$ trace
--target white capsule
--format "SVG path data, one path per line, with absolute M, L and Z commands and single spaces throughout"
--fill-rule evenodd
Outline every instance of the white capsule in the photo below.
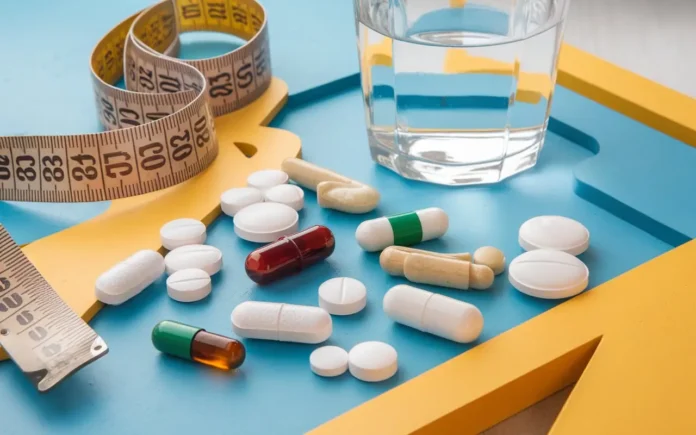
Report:
M 170 275 L 179 270 L 192 268 L 204 270 L 211 276 L 219 272 L 222 266 L 222 252 L 215 247 L 207 245 L 187 245 L 175 249 L 169 252 L 164 258 L 167 274 Z
M 95 286 L 95 294 L 98 300 L 108 305 L 118 305 L 123 303 L 135 296 L 150 285 L 164 273 L 165 267 L 164 260 L 158 252 L 150 250 L 141 250 L 111 268 L 98 277 Z
M 171 220 L 160 228 L 160 233 L 162 245 L 168 250 L 172 250 L 181 246 L 197 244 L 203 244 L 206 239 L 206 226 L 200 221 L 196 219 L 186 218 Z
M 406 285 L 397 285 L 389 290 L 385 295 L 383 301 L 383 308 L 388 317 L 398 323 L 460 343 L 468 343 L 477 339 L 482 331 L 484 322 L 482 314 L 475 306 L 461 301 Z
M 231 314 L 232 328 L 239 337 L 270 340 L 314 344 L 323 342 L 331 336 L 332 330 L 332 318 L 324 309 L 317 307 L 265 302 L 247 301 L 236 306 Z
M 356 238 L 360 246 L 366 251 L 370 252 L 379 251 L 393 245 L 406 246 L 441 237 L 446 233 L 449 224 L 448 217 L 444 210 L 433 207 L 395 216 L 383 217 L 362 222 L 356 230 Z

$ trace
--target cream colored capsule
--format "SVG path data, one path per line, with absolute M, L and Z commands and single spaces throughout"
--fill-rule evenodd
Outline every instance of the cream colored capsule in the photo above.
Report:
M 282 170 L 289 175 L 290 179 L 301 186 L 317 192 L 318 203 L 322 207 L 332 209 L 348 213 L 359 214 L 370 212 L 376 208 L 380 199 L 380 195 L 378 191 L 367 185 L 356 181 L 329 170 L 296 158 L 288 158 L 282 164 Z
M 410 282 L 434 285 L 463 290 L 471 288 L 481 290 L 487 289 L 492 285 L 494 278 L 494 273 L 488 266 L 475 264 L 467 261 L 446 258 L 436 257 L 414 253 L 406 256 L 404 263 L 404 275 Z
M 499 275 L 505 270 L 506 260 L 505 256 L 501 250 L 491 246 L 486 246 L 478 249 L 474 252 L 473 259 L 474 263 L 488 266 L 492 269 L 495 275 Z
M 441 253 L 400 246 L 391 246 L 382 251 L 380 258 L 380 265 L 384 271 L 394 276 L 404 276 L 404 263 L 407 256 L 414 253 L 425 255 L 438 258 L 447 258 L 459 260 L 471 261 L 471 253 Z

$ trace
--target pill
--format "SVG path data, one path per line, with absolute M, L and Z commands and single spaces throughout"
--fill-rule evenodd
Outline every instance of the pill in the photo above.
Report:
M 579 255 L 586 251 L 589 246 L 590 238 L 590 234 L 587 228 L 579 222 L 569 218 L 561 216 L 537 216 L 523 223 L 519 230 L 519 243 L 522 248 L 527 251 L 538 249 L 549 249 L 563 251 L 572 255 Z
M 589 280 L 589 270 L 583 262 L 574 256 L 562 251 L 541 249 L 527 252 L 517 257 L 510 263 L 508 275 L 511 284 L 519 291 L 531 296 L 546 299 L 560 299 L 575 296 L 587 288 Z
M 337 315 L 349 315 L 354 314 L 360 311 L 366 306 L 367 300 L 366 286 L 363 283 L 353 278 L 340 277 L 328 280 L 321 284 L 318 291 L 319 299 L 319 306 L 324 309 L 330 314 Z
M 414 253 L 435 257 L 467 261 L 471 261 L 471 253 L 441 253 L 400 246 L 390 246 L 383 250 L 379 259 L 381 268 L 386 272 L 394 276 L 404 276 L 404 264 L 407 256 Z
M 299 186 L 287 184 L 282 184 L 268 189 L 264 193 L 264 197 L 265 201 L 270 202 L 285 204 L 297 211 L 301 210 L 304 206 L 304 192 Z
M 310 355 L 310 366 L 312 371 L 316 374 L 323 377 L 334 377 L 339 376 L 346 372 L 348 368 L 348 352 L 341 348 L 336 346 L 323 346 L 313 351 Z
M 246 356 L 246 350 L 242 343 L 231 338 L 208 332 L 201 328 L 195 327 L 172 321 L 165 320 L 160 322 L 152 329 L 151 339 L 154 347 L 162 353 L 188 360 L 192 360 L 203 364 L 225 370 L 235 369 L 241 366 Z
M 412 282 L 465 290 L 470 289 L 484 290 L 490 288 L 494 280 L 494 273 L 488 266 L 475 264 L 470 262 L 456 259 L 431 256 L 416 253 L 406 256 L 403 268 L 405 277 Z
M 297 273 L 314 264 L 329 257 L 335 250 L 335 239 L 330 229 L 323 226 L 314 226 L 287 237 L 283 237 L 276 241 L 255 250 L 248 255 L 245 262 L 245 269 L 248 276 L 255 282 L 262 285 L 267 284 L 281 278 Z
M 188 268 L 190 269 L 182 269 L 175 272 L 169 276 L 166 282 L 168 294 L 172 299 L 181 302 L 193 302 L 201 300 L 209 295 L 212 287 L 210 275 L 202 269 Z
M 268 243 L 274 241 L 283 236 L 287 236 L 297 232 L 299 217 L 296 211 L 285 204 L 271 203 L 264 202 L 250 205 L 237 213 L 234 217 L 234 225 L 235 233 L 241 238 L 248 241 L 258 243 Z
M 235 188 L 225 191 L 221 196 L 220 200 L 222 212 L 229 216 L 233 217 L 242 209 L 250 205 L 264 201 L 264 196 L 261 190 L 251 187 L 244 187 L 240 188 Z
M 445 234 L 448 228 L 448 216 L 441 208 L 428 208 L 421 210 L 399 215 L 374 219 L 362 222 L 356 230 L 356 238 L 360 247 L 369 252 L 380 251 L 391 245 L 397 245 L 406 246 L 441 237 Z
M 270 169 L 266 170 L 262 170 L 254 172 L 247 177 L 247 186 L 255 188 L 263 191 L 267 189 L 278 185 L 287 183 L 289 178 L 288 174 L 280 170 Z
M 495 275 L 498 275 L 505 270 L 506 259 L 502 251 L 494 247 L 486 246 L 478 249 L 474 252 L 473 259 L 474 263 L 487 266 L 493 271 Z
M 212 276 L 219 272 L 222 266 L 222 252 L 215 247 L 207 245 L 187 245 L 175 249 L 169 252 L 164 258 L 167 274 L 171 275 L 175 272 L 184 269 L 194 268 L 203 270 Z
M 169 222 L 162 226 L 160 230 L 160 235 L 162 244 L 166 249 L 171 250 L 181 246 L 196 244 L 203 244 L 206 239 L 206 226 L 199 220 L 187 218 L 181 218 Z
M 164 273 L 165 267 L 164 260 L 158 252 L 151 250 L 142 250 L 135 253 L 123 261 L 117 264 L 99 276 L 96 281 L 95 288 L 95 295 L 98 300 L 109 305 L 119 305 L 134 297 L 160 277 Z
M 236 306 L 231 314 L 232 328 L 239 337 L 258 339 L 313 344 L 317 344 L 327 340 L 332 334 L 332 318 L 324 309 L 317 307 L 266 302 L 248 301 Z
M 334 172 L 297 158 L 288 158 L 282 164 L 282 169 L 289 175 L 292 180 L 301 186 L 317 192 L 317 197 L 320 207 L 337 210 L 347 213 L 358 214 L 370 212 L 376 208 L 380 199 L 380 195 L 378 191 L 367 185 Z
M 385 295 L 383 299 L 383 308 L 388 317 L 396 322 L 412 328 L 460 343 L 468 343 L 476 340 L 481 333 L 484 323 L 482 313 L 475 306 L 456 299 L 433 293 L 407 285 L 398 285 L 391 288 Z
M 384 342 L 372 341 L 356 344 L 349 352 L 348 357 L 349 371 L 357 379 L 367 382 L 380 382 L 390 378 L 398 371 L 398 356 L 396 350 L 390 345 Z

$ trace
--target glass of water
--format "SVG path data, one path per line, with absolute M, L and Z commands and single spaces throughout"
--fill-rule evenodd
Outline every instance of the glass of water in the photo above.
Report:
M 408 178 L 449 185 L 464 185 L 496 182 L 534 166 L 544 141 L 556 79 L 557 63 L 569 0 L 354 0 L 360 59 L 361 77 L 370 150 L 374 161 Z

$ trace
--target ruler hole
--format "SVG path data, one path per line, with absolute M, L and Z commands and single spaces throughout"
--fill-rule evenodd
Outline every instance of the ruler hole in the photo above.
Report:
M 100 351 L 102 349 L 102 345 L 98 345 L 94 347 L 95 352 L 96 351 Z
M 0 335 L 1 335 L 5 336 L 9 334 L 9 330 L 4 328 L 0 330 Z
M 248 143 L 240 142 L 234 142 L 234 144 L 245 156 L 249 158 L 253 157 L 256 153 L 257 152 L 257 148 L 255 146 Z

